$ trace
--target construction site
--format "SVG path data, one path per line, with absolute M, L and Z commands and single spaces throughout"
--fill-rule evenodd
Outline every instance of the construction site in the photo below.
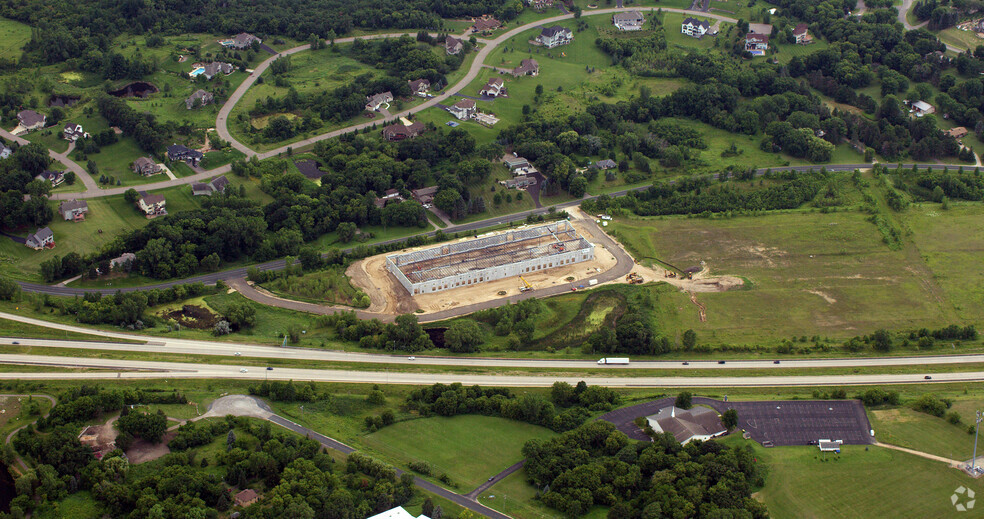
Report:
M 411 295 L 425 294 L 507 278 L 526 275 L 547 269 L 569 265 L 594 259 L 594 245 L 579 234 L 567 220 L 517 229 L 386 257 L 386 268 Z

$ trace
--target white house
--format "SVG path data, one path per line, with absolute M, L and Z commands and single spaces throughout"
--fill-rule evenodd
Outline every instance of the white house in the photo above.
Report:
M 710 25 L 708 21 L 702 21 L 688 16 L 683 22 L 681 28 L 681 33 L 696 38 L 700 38 L 708 32 L 710 28 Z
M 396 507 L 376 515 L 370 517 L 367 519 L 429 519 L 426 515 L 422 515 L 415 517 L 400 506 Z
M 36 250 L 39 250 L 47 247 L 50 248 L 55 247 L 53 233 L 49 227 L 45 227 L 37 230 L 35 233 L 28 235 L 25 241 L 25 245 Z
M 393 94 L 389 91 L 378 93 L 367 97 L 367 103 L 365 107 L 367 111 L 377 111 L 381 105 L 386 104 L 393 101 Z
M 504 94 L 504 88 L 505 90 L 504 81 L 500 78 L 490 78 L 487 83 L 479 93 L 480 95 L 490 97 L 498 97 Z
M 73 123 L 67 123 L 63 130 L 63 138 L 73 142 L 80 138 L 88 138 L 89 134 L 85 132 L 81 124 Z
M 458 119 L 463 120 L 469 119 L 477 110 L 475 100 L 466 98 L 456 103 L 448 108 L 448 111 Z
M 562 45 L 569 44 L 573 38 L 573 34 L 571 30 L 567 28 L 559 26 L 552 26 L 543 28 L 540 35 L 535 40 L 547 48 L 553 48 Z

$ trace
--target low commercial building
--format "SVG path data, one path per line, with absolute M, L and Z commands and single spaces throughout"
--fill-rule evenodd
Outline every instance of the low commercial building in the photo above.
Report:
M 387 269 L 411 295 L 430 293 L 487 282 L 594 259 L 594 245 L 579 235 L 570 222 L 565 220 L 531 227 L 525 227 L 454 243 L 448 243 L 421 250 L 387 256 L 386 261 Z
M 670 406 L 659 410 L 656 414 L 647 416 L 647 422 L 654 431 L 658 433 L 669 432 L 680 444 L 685 444 L 693 440 L 705 441 L 712 438 L 726 433 L 727 429 L 722 423 L 718 414 L 712 409 L 704 407 L 696 407 L 686 410 L 674 406 Z

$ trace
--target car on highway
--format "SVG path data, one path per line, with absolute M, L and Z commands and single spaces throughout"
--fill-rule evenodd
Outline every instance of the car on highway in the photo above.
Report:
M 271 371 L 274 369 L 271 367 L 267 367 L 266 369 L 267 371 Z
M 12 341 L 13 346 L 14 345 L 18 345 L 20 344 L 19 341 Z
M 415 357 L 413 356 L 411 356 L 409 357 L 408 358 L 409 361 L 414 361 L 415 359 Z
M 779 360 L 775 360 L 774 359 L 773 364 L 780 364 L 780 361 Z
M 927 375 L 923 378 L 926 380 L 930 380 L 933 378 L 929 375 Z
M 719 360 L 718 363 L 719 364 L 724 364 L 727 362 L 723 360 Z
M 682 364 L 685 366 L 689 365 L 689 362 L 688 361 L 684 361 Z
M 241 352 L 237 352 L 239 351 L 235 352 L 235 356 L 241 356 Z
M 247 368 L 243 368 L 239 371 L 242 373 L 247 373 L 248 371 L 248 369 Z

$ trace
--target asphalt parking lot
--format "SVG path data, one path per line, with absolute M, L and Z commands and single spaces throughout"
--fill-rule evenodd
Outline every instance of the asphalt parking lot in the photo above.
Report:
M 856 400 L 814 400 L 726 402 L 700 397 L 693 397 L 693 405 L 706 405 L 721 413 L 731 408 L 738 410 L 739 428 L 747 431 L 751 438 L 760 443 L 769 442 L 776 446 L 805 445 L 820 439 L 843 440 L 843 444 L 873 444 L 874 440 L 870 435 L 870 425 L 861 402 Z M 675 398 L 665 398 L 612 411 L 599 418 L 612 423 L 631 438 L 639 440 L 648 440 L 646 436 L 634 423 L 635 418 L 656 413 L 659 409 L 672 405 Z

